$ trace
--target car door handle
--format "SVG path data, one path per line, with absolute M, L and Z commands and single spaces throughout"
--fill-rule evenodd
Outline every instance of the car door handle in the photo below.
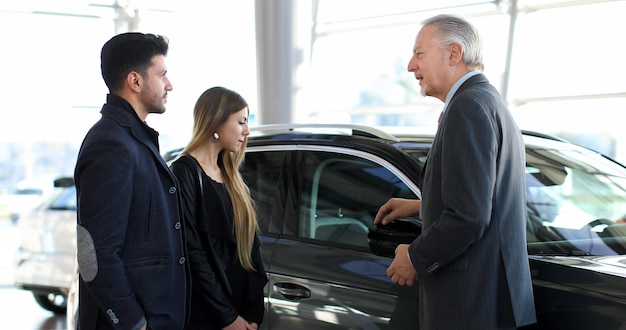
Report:
M 274 283 L 274 289 L 284 297 L 291 300 L 298 300 L 311 297 L 311 291 L 305 287 L 300 285 L 291 283 L 283 282 Z

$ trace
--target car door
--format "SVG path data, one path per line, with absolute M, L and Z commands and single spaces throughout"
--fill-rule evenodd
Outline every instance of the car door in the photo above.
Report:
M 294 209 L 286 205 L 295 205 L 292 198 L 288 198 L 289 186 L 293 182 L 291 166 L 292 152 L 288 149 L 283 148 L 249 147 L 246 152 L 245 160 L 240 171 L 244 180 L 248 186 L 253 200 L 259 225 L 262 258 L 268 278 L 271 279 L 271 259 L 275 244 L 282 230 L 283 220 L 288 209 Z M 269 284 L 264 289 L 266 315 L 269 309 L 268 304 Z M 268 317 L 265 315 L 261 328 L 268 329 Z
M 392 259 L 376 256 L 368 250 L 367 229 L 371 227 L 378 208 L 390 197 L 417 198 L 417 187 L 387 161 L 369 154 L 338 148 L 299 146 L 296 153 L 291 153 L 292 162 L 286 175 L 294 182 L 281 186 L 286 190 L 274 193 L 285 203 L 281 233 L 273 244 L 269 264 L 269 282 L 267 288 L 267 318 L 261 327 L 268 329 L 386 329 L 407 328 L 417 329 L 417 288 L 395 286 L 385 274 Z

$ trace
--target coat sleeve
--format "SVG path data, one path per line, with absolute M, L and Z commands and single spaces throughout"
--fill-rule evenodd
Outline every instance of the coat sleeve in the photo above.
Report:
M 211 250 L 212 246 L 201 233 L 200 222 L 207 222 L 211 220 L 204 218 L 199 206 L 202 201 L 202 197 L 199 174 L 195 164 L 183 156 L 171 165 L 172 171 L 179 180 L 184 222 L 185 226 L 186 242 L 192 277 L 192 286 L 193 294 L 201 298 L 213 320 L 221 327 L 225 327 L 236 319 L 238 312 L 230 302 L 226 280 L 215 252 Z
M 81 275 L 89 291 L 98 302 L 102 310 L 106 311 L 112 322 L 118 322 L 117 326 L 130 329 L 145 321 L 144 312 L 129 283 L 124 262 L 121 255 L 126 238 L 132 200 L 133 182 L 132 151 L 121 141 L 113 139 L 105 139 L 90 144 L 89 148 L 84 148 L 77 161 L 75 173 L 78 203 L 78 225 L 77 236 L 78 258 Z
M 256 271 L 248 271 L 248 290 L 246 298 L 248 307 L 245 312 L 242 313 L 245 319 L 250 322 L 254 322 L 259 325 L 263 322 L 265 309 L 264 294 L 264 288 L 268 280 L 261 256 L 260 249 L 261 243 L 257 235 L 254 243 L 252 257 L 254 267 Z
M 411 245 L 409 251 L 413 265 L 422 277 L 444 267 L 466 252 L 469 246 L 480 240 L 490 224 L 492 212 L 493 196 L 496 179 L 496 158 L 498 154 L 498 132 L 489 113 L 489 109 L 485 102 L 475 99 L 470 94 L 456 98 L 456 106 L 450 106 L 440 133 L 442 141 L 440 168 L 436 170 L 440 175 L 440 195 L 432 198 L 441 198 L 443 210 L 440 215 Z

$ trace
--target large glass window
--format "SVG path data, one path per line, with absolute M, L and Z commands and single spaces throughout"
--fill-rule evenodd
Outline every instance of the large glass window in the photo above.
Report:
M 498 6 L 497 1 L 486 2 L 450 0 L 430 4 L 401 1 L 378 2 L 374 1 L 345 1 L 340 2 L 320 0 L 312 13 L 315 23 L 313 27 L 309 62 L 305 63 L 309 70 L 299 76 L 299 83 L 304 87 L 299 91 L 297 109 L 303 120 L 317 121 L 340 120 L 354 123 L 387 126 L 435 126 L 442 106 L 441 101 L 421 96 L 418 85 L 406 68 L 412 54 L 413 43 L 421 21 L 439 12 L 466 13 L 483 13 L 472 17 L 472 22 L 479 27 L 485 40 L 487 62 L 486 71 L 495 85 L 500 86 L 501 74 L 504 70 L 507 38 L 508 15 L 494 15 Z
M 626 29 L 626 20 L 621 18 L 626 10 L 626 1 L 572 1 L 550 0 L 486 1 L 449 0 L 437 2 L 377 1 L 338 1 L 315 0 L 312 12 L 305 12 L 305 4 L 299 5 L 304 59 L 297 72 L 298 93 L 296 98 L 297 120 L 312 122 L 346 122 L 380 126 L 416 126 L 436 128 L 438 115 L 443 105 L 439 100 L 419 95 L 419 86 L 407 69 L 415 36 L 422 20 L 440 13 L 451 13 L 465 16 L 480 30 L 485 50 L 485 74 L 493 85 L 497 87 L 509 103 L 520 128 L 555 134 L 605 153 L 623 162 L 626 157 L 626 134 L 619 121 L 606 121 L 626 107 L 626 94 L 619 80 L 626 75 L 626 67 L 616 65 L 606 57 L 613 52 L 615 42 Z M 512 16 L 512 4 L 519 6 Z M 582 117 L 585 125 L 579 125 Z

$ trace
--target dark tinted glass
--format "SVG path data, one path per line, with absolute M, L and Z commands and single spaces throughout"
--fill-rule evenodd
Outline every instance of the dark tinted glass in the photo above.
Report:
M 279 222 L 283 219 L 278 215 L 283 213 L 276 198 L 279 190 L 278 185 L 283 173 L 283 166 L 288 152 L 282 151 L 265 151 L 263 152 L 247 152 L 244 164 L 241 171 L 244 180 L 250 189 L 252 199 L 254 201 L 261 232 L 265 233 L 270 232 L 279 232 L 280 228 Z
M 392 197 L 417 198 L 415 194 L 393 173 L 379 164 L 367 159 L 355 156 L 329 152 L 315 152 L 305 152 L 304 163 L 302 193 L 300 201 L 300 217 L 295 234 L 302 237 L 358 246 L 367 247 L 367 231 L 373 224 L 374 219 L 379 207 Z
M 76 210 L 77 208 L 76 194 L 76 190 L 74 186 L 67 188 L 63 188 L 63 191 L 58 196 L 50 205 L 50 209 L 55 210 Z

